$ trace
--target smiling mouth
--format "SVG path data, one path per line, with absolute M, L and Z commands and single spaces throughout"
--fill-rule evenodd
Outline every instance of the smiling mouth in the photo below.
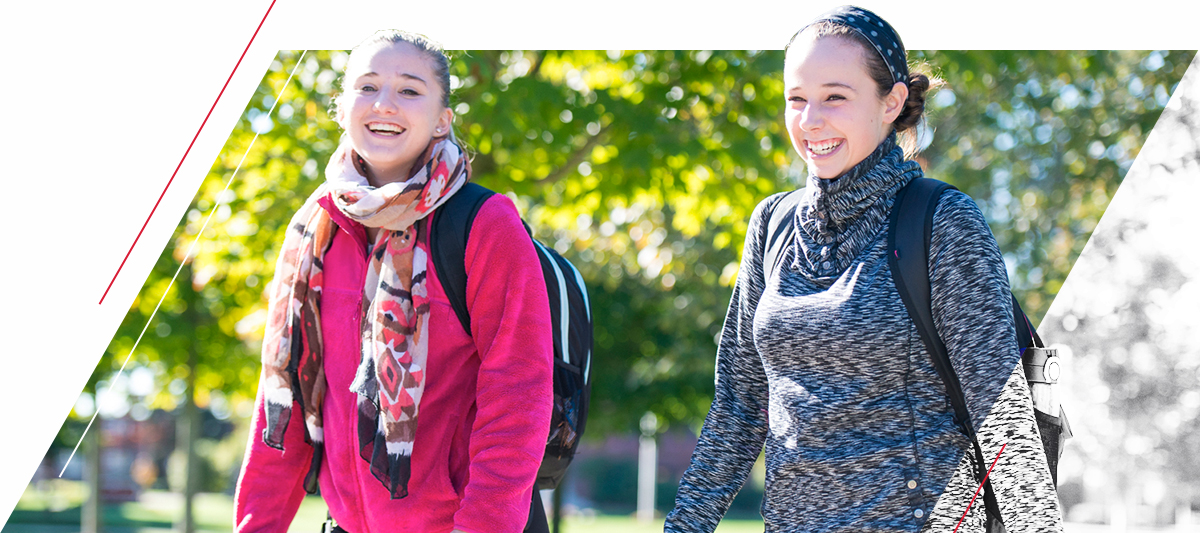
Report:
M 378 134 L 390 136 L 395 136 L 401 134 L 405 129 L 393 124 L 379 123 L 370 123 L 366 126 L 369 131 Z
M 811 141 L 807 142 L 807 147 L 810 152 L 816 155 L 825 155 L 830 153 L 839 147 L 844 141 L 843 139 L 830 139 L 832 140 L 818 141 Z

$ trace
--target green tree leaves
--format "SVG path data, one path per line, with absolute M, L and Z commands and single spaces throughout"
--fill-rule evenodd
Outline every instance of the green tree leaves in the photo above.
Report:
M 596 327 L 595 385 L 590 435 L 634 430 L 643 411 L 654 411 L 662 424 L 700 424 L 710 402 L 715 347 L 751 210 L 763 197 L 803 184 L 804 170 L 784 129 L 781 51 L 479 51 L 451 54 L 455 130 L 474 152 L 474 180 L 514 197 L 539 236 L 578 265 L 591 289 Z M 949 181 L 979 201 L 1008 260 L 1014 288 L 1032 317 L 1042 316 L 1192 57 L 1182 52 L 988 52 L 926 51 L 913 56 L 930 63 L 949 85 L 929 100 L 932 141 L 920 159 L 930 175 Z M 164 384 L 177 376 L 189 345 L 197 349 L 197 390 L 202 406 L 209 390 L 244 404 L 255 394 L 267 287 L 285 223 L 316 186 L 341 134 L 329 113 L 347 55 L 339 51 L 283 52 L 270 68 L 199 191 L 194 205 L 109 348 L 114 355 L 130 346 L 213 205 L 220 204 L 194 255 L 155 321 L 170 333 L 146 339 L 135 356 L 138 365 L 154 364 Z M 116 365 L 102 362 L 98 375 L 107 375 Z M 298 63 L 296 76 L 284 91 L 284 82 Z

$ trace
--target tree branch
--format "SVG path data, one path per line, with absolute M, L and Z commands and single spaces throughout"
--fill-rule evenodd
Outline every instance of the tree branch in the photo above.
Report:
M 568 174 L 586 159 L 596 145 L 600 143 L 609 126 L 603 126 L 598 133 L 588 139 L 583 146 L 573 152 L 567 162 L 536 182 L 541 185 L 552 184 L 563 178 Z
M 526 76 L 532 79 L 536 78 L 544 61 L 546 55 L 546 51 L 540 51 L 536 53 L 536 60 Z

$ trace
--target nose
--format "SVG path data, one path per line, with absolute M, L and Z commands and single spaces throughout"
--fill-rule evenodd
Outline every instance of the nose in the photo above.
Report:
M 799 126 L 804 131 L 814 131 L 820 128 L 823 124 L 823 119 L 817 105 L 805 105 L 800 112 L 800 119 Z
M 392 91 L 380 90 L 376 94 L 372 107 L 377 113 L 388 114 L 396 112 L 398 108 L 394 100 L 394 94 Z

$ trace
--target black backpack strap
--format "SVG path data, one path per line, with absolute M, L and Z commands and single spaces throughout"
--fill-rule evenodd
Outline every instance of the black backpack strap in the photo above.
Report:
M 928 273 L 928 254 L 932 236 L 932 223 L 934 211 L 942 193 L 953 186 L 930 178 L 915 178 L 898 192 L 890 213 L 888 231 L 888 262 L 896 287 L 933 361 L 935 367 L 945 383 L 949 397 L 954 406 L 956 424 L 965 425 L 969 436 L 973 438 L 973 425 L 966 423 L 969 419 L 959 379 L 950 364 L 945 346 L 937 333 L 932 314 L 931 291 Z
M 949 358 L 947 349 L 937 333 L 933 318 L 928 263 L 935 208 L 942 194 L 949 189 L 957 189 L 946 183 L 928 178 L 915 178 L 897 193 L 889 218 L 888 235 L 888 261 L 895 285 L 933 361 L 934 367 L 941 378 L 954 411 L 954 420 L 971 440 L 977 465 L 976 480 L 983 482 L 985 507 L 990 520 L 1000 521 L 999 509 L 990 481 L 985 479 L 989 464 L 985 462 L 967 407 L 961 384 Z
M 476 216 L 483 203 L 495 193 L 489 189 L 469 181 L 433 213 L 429 238 L 430 255 L 435 271 L 451 305 L 466 333 L 471 334 L 471 322 L 467 307 L 466 296 L 467 283 L 464 257 L 470 231 Z
M 1042 341 L 1013 294 L 1012 300 L 1013 312 L 1016 330 L 1018 347 L 1023 353 L 1025 348 L 1034 347 L 1045 347 Z
M 778 262 L 795 232 L 794 218 L 800 201 L 804 194 L 804 189 L 799 189 L 783 194 L 772 208 L 768 223 L 767 232 L 768 239 L 764 245 L 764 258 L 763 267 L 767 278 L 780 267 Z

